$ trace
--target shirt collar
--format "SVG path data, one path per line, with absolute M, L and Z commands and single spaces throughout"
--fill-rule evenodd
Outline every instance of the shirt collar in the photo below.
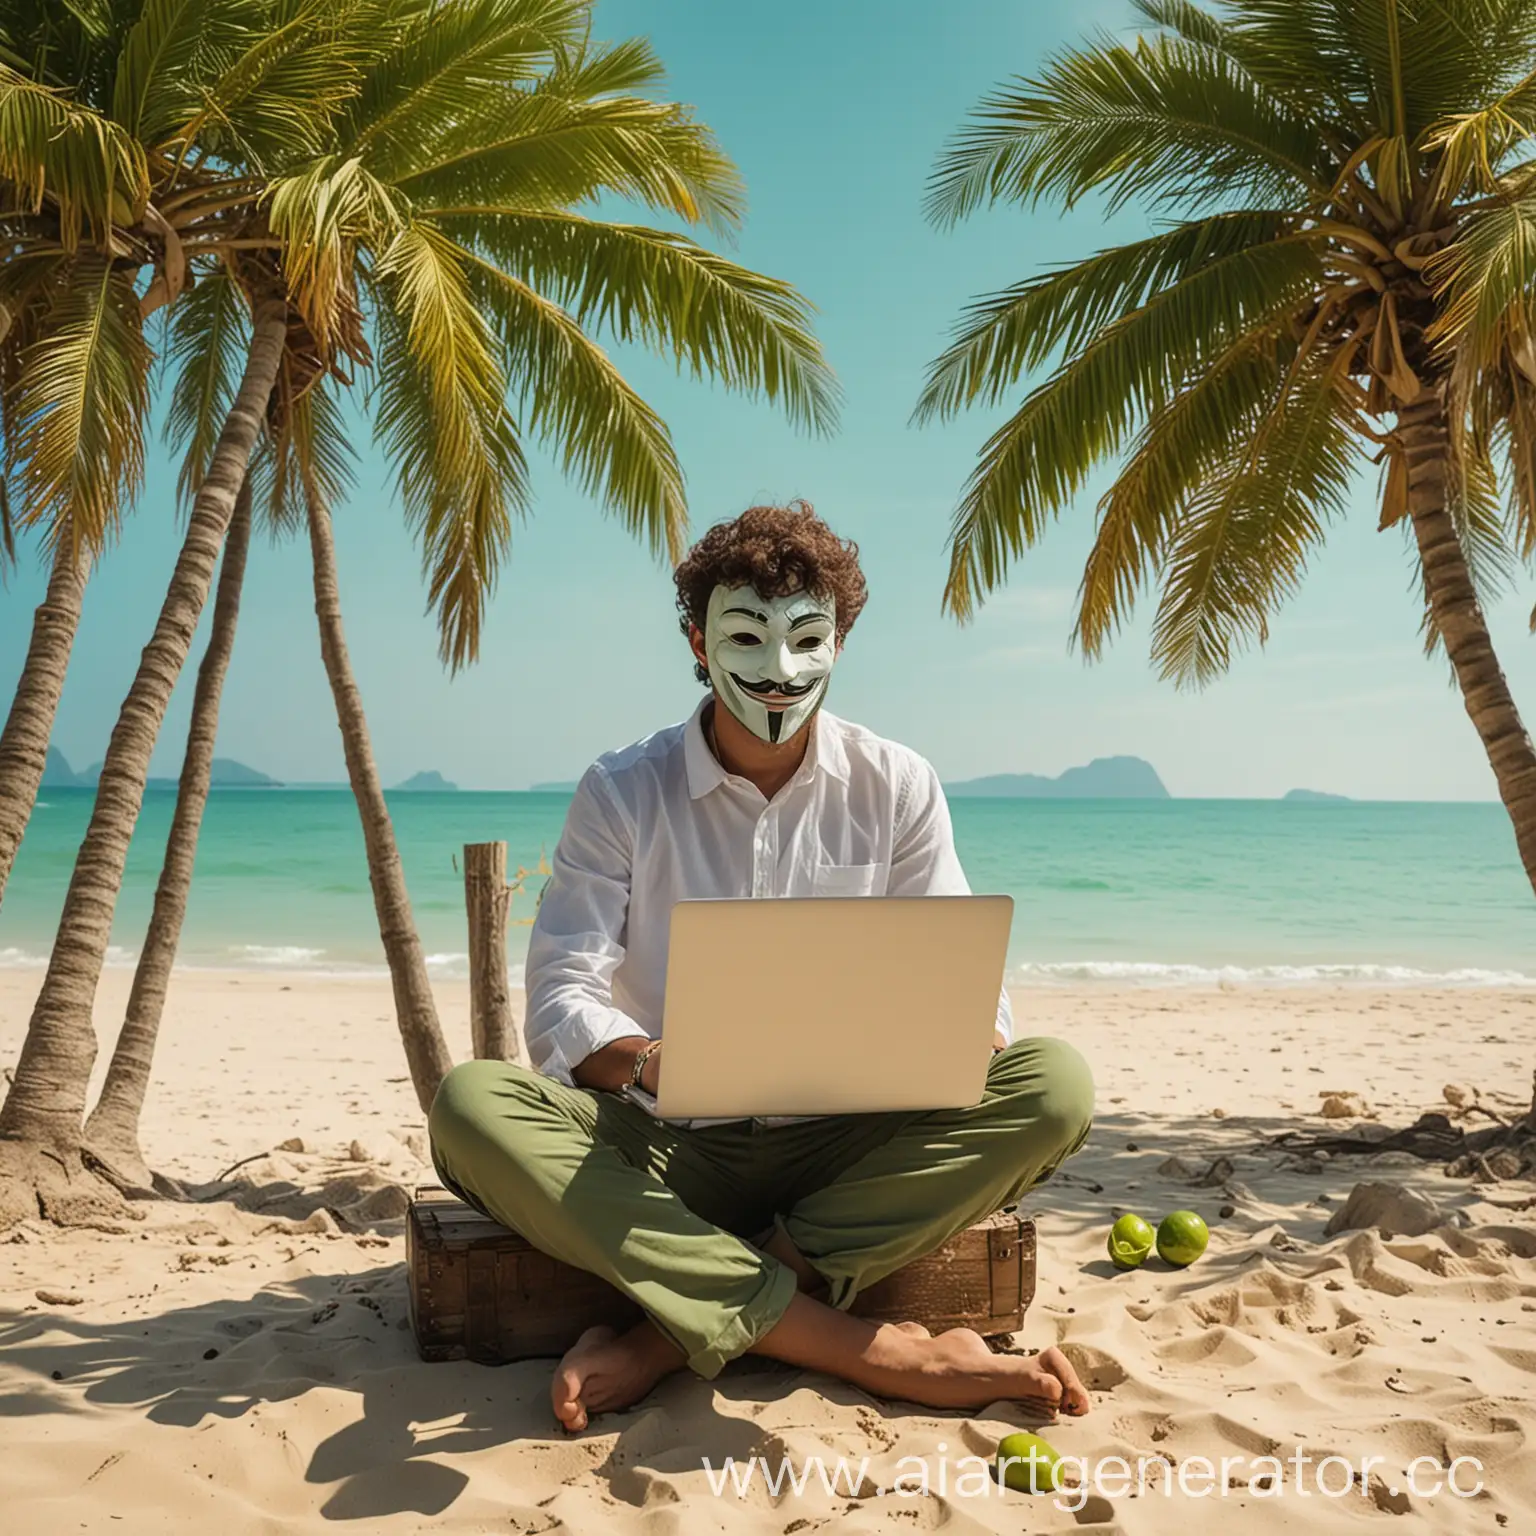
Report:
M 710 750 L 704 734 L 701 716 L 714 695 L 706 693 L 685 725 L 683 738 L 685 767 L 690 798 L 699 799 L 726 781 L 729 776 Z M 842 739 L 841 722 L 823 709 L 817 712 L 805 759 L 792 782 L 808 782 L 817 772 L 824 772 L 846 783 L 850 777 L 849 761 Z
M 703 731 L 702 716 L 713 695 L 706 692 L 684 728 L 684 756 L 689 793 L 692 800 L 701 798 L 726 780 L 727 775 L 709 748 Z

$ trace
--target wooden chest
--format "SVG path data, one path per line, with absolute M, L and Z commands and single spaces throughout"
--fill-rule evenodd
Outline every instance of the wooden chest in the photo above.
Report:
M 640 1319 L 640 1309 L 604 1281 L 542 1254 L 520 1237 L 438 1187 L 418 1189 L 407 1222 L 407 1259 L 411 1320 L 420 1355 L 428 1361 L 465 1359 L 494 1363 L 562 1354 L 586 1327 L 604 1323 L 623 1328 Z M 877 1321 L 918 1321 L 936 1333 L 955 1326 L 967 1326 L 988 1337 L 1019 1331 L 1036 1285 L 1036 1238 L 1033 1223 L 1012 1212 L 1001 1212 L 957 1235 L 939 1250 L 887 1277 L 858 1296 L 851 1310 Z

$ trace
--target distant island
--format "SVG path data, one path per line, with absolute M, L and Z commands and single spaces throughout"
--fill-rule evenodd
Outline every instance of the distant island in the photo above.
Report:
M 946 794 L 957 797 L 1101 798 L 1112 799 L 1165 799 L 1171 796 L 1153 766 L 1145 760 L 1131 756 L 1096 758 L 1086 765 L 1070 768 L 1054 778 L 1033 774 L 998 774 L 945 785 Z
M 456 783 L 447 780 L 436 770 L 426 770 L 415 774 L 394 787 L 397 792 L 415 792 L 434 793 L 457 792 L 458 787 Z
M 577 787 L 577 781 L 552 781 L 535 783 L 530 786 L 530 792 L 551 793 L 573 793 Z
M 1302 788 L 1296 788 L 1287 792 L 1281 799 L 1291 802 L 1318 803 L 1350 803 L 1351 797 L 1339 794 Z
M 73 770 L 67 760 L 58 748 L 50 746 L 47 750 L 41 784 L 43 788 L 62 788 L 91 787 L 91 782 Z
M 210 787 L 217 789 L 260 789 L 284 787 L 280 781 L 235 760 L 215 757 L 211 762 Z M 47 753 L 42 783 L 44 788 L 94 788 L 98 782 L 103 765 L 100 761 L 77 773 L 57 747 L 50 747 Z M 180 781 L 175 778 L 150 777 L 145 784 L 148 790 L 176 790 Z

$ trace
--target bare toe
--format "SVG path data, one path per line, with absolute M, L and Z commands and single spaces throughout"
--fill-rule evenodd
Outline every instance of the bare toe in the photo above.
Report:
M 913 1321 L 905 1321 L 894 1325 L 897 1331 L 912 1337 L 928 1338 L 932 1336 L 931 1331 L 920 1323 Z
M 1086 1413 L 1091 1405 L 1088 1393 L 1067 1356 L 1058 1347 L 1049 1347 L 1037 1357 L 1041 1366 L 1061 1384 L 1058 1393 L 1058 1404 L 1062 1412 L 1072 1416 L 1080 1416 Z
M 551 1403 L 556 1417 L 565 1429 L 573 1433 L 587 1428 L 588 1416 L 582 1395 L 591 1358 L 596 1351 L 614 1340 L 617 1334 L 613 1328 L 602 1326 L 586 1330 L 561 1360 L 554 1374 L 551 1387 Z

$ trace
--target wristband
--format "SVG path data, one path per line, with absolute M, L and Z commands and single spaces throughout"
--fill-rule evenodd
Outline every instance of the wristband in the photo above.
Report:
M 661 1045 L 660 1039 L 655 1039 L 648 1042 L 637 1054 L 633 1062 L 630 1080 L 630 1087 L 640 1088 L 642 1073 L 645 1065 L 651 1056 Z

